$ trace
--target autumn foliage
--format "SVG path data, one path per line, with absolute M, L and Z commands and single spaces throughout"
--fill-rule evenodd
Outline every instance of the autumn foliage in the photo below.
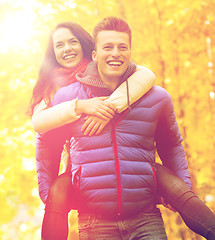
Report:
M 0 54 L 1 58 L 0 73 L 0 104 L 1 108 L 0 119 L 0 200 L 0 239 L 5 240 L 15 239 L 19 240 L 40 240 L 40 230 L 44 206 L 38 196 L 37 181 L 34 153 L 35 149 L 34 140 L 35 133 L 32 128 L 30 119 L 26 113 L 33 87 L 36 81 L 38 72 L 46 46 L 49 31 L 58 23 L 64 21 L 73 21 L 78 23 L 91 33 L 94 25 L 103 17 L 112 15 L 125 18 L 130 24 L 133 30 L 132 58 L 137 64 L 144 65 L 151 69 L 157 76 L 156 84 L 166 88 L 172 97 L 178 122 L 184 141 L 184 145 L 191 175 L 194 190 L 203 201 L 215 212 L 215 74 L 214 69 L 215 45 L 215 0 L 181 0 L 140 0 L 136 1 L 124 0 L 61 0 L 52 1 L 44 0 L 1 0 L 0 5 Z M 168 236 L 172 240 L 185 239 L 203 239 L 190 231 L 183 222 L 178 214 L 165 209 L 161 207 Z M 77 239 L 77 222 L 76 211 L 70 215 L 71 232 L 68 239 Z

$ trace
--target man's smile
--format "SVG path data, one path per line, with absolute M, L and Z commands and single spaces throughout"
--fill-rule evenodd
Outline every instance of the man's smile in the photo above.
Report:
M 117 60 L 111 60 L 107 61 L 107 64 L 111 66 L 121 66 L 123 63 L 123 61 Z

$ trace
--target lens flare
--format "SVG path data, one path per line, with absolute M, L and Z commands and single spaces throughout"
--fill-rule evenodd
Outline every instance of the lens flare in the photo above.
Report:
M 5 53 L 7 53 L 10 48 L 16 49 L 19 48 L 24 48 L 34 33 L 34 26 L 33 28 L 35 18 L 35 14 L 33 10 L 33 6 L 30 2 L 29 0 L 28 4 L 24 5 L 22 8 L 12 5 L 11 10 L 7 11 L 2 17 L 0 27 L 0 52 Z

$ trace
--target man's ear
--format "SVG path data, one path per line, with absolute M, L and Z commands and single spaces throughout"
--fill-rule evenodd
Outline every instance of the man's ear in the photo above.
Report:
M 92 55 L 92 60 L 96 62 L 97 62 L 97 55 L 95 50 L 93 50 Z

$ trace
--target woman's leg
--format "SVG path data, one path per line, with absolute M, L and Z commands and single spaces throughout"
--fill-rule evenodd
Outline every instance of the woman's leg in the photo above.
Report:
M 66 240 L 68 235 L 68 214 L 71 209 L 72 193 L 72 189 L 71 172 L 67 172 L 63 174 L 59 176 L 58 176 L 51 186 L 49 193 L 47 202 L 46 204 L 42 227 L 42 239 L 45 240 Z
M 215 215 L 211 211 L 190 189 L 185 183 L 185 182 L 175 175 L 172 171 L 165 167 L 159 164 L 156 164 L 156 171 L 158 187 L 158 191 L 160 195 L 164 198 L 166 202 L 172 205 L 179 213 L 188 227 L 193 231 L 198 234 L 199 234 L 209 240 L 215 239 Z

